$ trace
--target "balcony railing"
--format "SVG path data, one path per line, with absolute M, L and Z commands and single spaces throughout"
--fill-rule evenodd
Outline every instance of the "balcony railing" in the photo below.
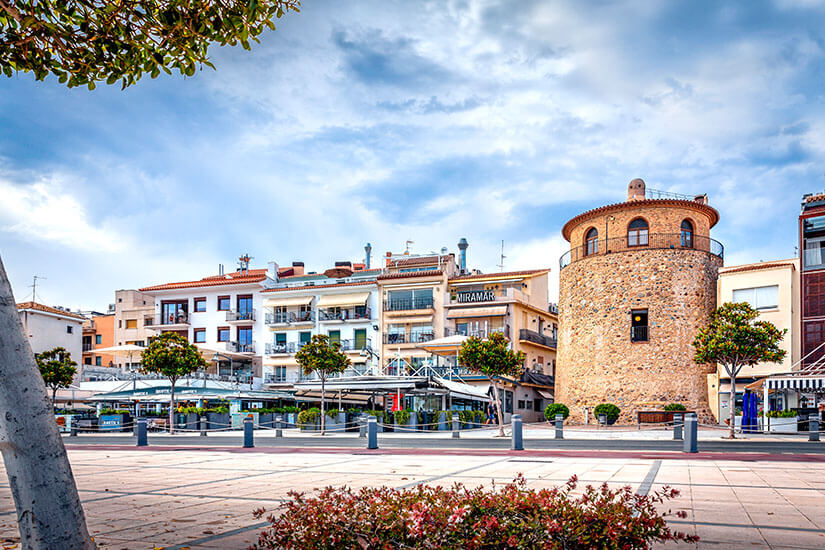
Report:
M 265 318 L 265 324 L 270 325 L 290 324 L 312 322 L 315 320 L 315 314 L 311 311 L 301 311 L 297 312 L 278 312 L 266 313 Z
M 228 342 L 227 345 L 227 349 L 234 352 L 239 353 L 255 353 L 255 343 L 254 341 L 250 343 Z
M 360 340 L 350 339 L 345 340 L 337 340 L 340 344 L 342 351 L 359 351 L 365 348 L 371 348 L 371 339 Z
M 555 349 L 557 347 L 557 343 L 556 339 L 541 334 L 535 331 L 527 329 L 520 329 L 519 334 L 519 340 L 527 341 Z
M 190 324 L 188 312 L 179 311 L 176 313 L 171 313 L 155 315 L 152 320 L 152 326 L 184 325 Z
M 256 321 L 256 309 L 251 310 L 230 310 L 226 311 L 226 322 L 247 321 Z
M 384 344 L 422 343 L 430 341 L 434 339 L 434 332 L 430 331 L 431 332 L 418 332 L 396 333 L 384 333 L 383 337 Z
M 631 326 L 631 342 L 641 342 L 649 340 L 649 333 L 648 326 Z
M 288 343 L 266 343 L 265 348 L 265 352 L 267 355 L 286 354 L 293 354 L 300 350 L 300 349 L 309 342 L 290 342 Z
M 457 329 L 449 327 L 444 329 L 444 333 L 445 337 L 460 335 L 472 337 L 483 338 L 481 339 L 487 338 L 492 334 L 497 332 L 503 334 L 509 338 L 509 327 L 503 326 L 505 327 L 489 327 L 485 328 L 483 327 L 477 328 Z
M 560 265 L 562 269 L 572 263 L 593 256 L 602 256 L 606 254 L 649 249 L 697 250 L 706 252 L 724 259 L 724 246 L 718 241 L 706 236 L 695 235 L 650 233 L 652 234 L 633 235 L 629 241 L 627 235 L 615 238 L 601 239 L 595 242 L 572 248 L 560 258 Z
M 326 321 L 368 320 L 371 319 L 371 312 L 369 308 L 362 309 L 364 310 L 348 309 L 335 310 L 329 309 L 319 309 L 318 312 L 319 320 Z
M 403 311 L 408 310 L 431 309 L 433 308 L 433 297 L 423 297 L 425 298 L 401 299 L 392 299 L 384 301 L 384 311 Z

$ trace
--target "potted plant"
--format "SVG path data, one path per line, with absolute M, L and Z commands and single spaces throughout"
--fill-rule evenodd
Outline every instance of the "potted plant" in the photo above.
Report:
M 407 428 L 410 424 L 412 415 L 410 409 L 401 409 L 394 412 L 394 417 L 395 425 L 400 428 L 405 428 L 397 430 L 400 432 L 404 432 L 408 431 Z
M 443 410 L 437 413 L 438 420 L 438 424 L 437 429 L 440 431 L 449 431 L 451 428 L 452 411 Z
M 561 403 L 551 403 L 545 408 L 544 413 L 546 420 L 550 422 L 554 422 L 557 414 L 562 414 L 563 418 L 567 419 L 570 413 L 569 408 L 565 405 Z
M 787 410 L 781 411 L 770 411 L 766 414 L 769 419 L 769 431 L 772 433 L 797 433 L 798 429 L 798 415 L 797 411 Z
M 297 424 L 302 431 L 317 431 L 321 412 L 319 408 L 313 407 L 306 410 L 299 412 L 297 416 Z
M 613 425 L 619 417 L 620 413 L 619 407 L 611 403 L 603 403 L 598 405 L 594 409 L 594 415 L 599 422 L 602 423 L 601 416 L 602 415 L 606 416 L 606 425 Z

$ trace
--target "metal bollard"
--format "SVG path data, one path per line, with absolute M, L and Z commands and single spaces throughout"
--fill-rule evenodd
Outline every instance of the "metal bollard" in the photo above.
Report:
M 682 414 L 674 414 L 673 419 L 673 440 L 683 440 L 683 422 L 684 422 Z
M 598 421 L 600 426 L 607 426 L 607 417 L 605 414 L 601 414 L 599 415 L 598 416 Z
M 207 436 L 207 421 L 206 417 L 201 416 L 199 420 L 200 436 L 203 437 Z
M 283 432 L 282 425 L 283 419 L 281 416 L 277 416 L 275 420 L 276 424 L 274 425 L 276 426 L 275 435 L 276 438 L 282 438 L 283 436 Z
M 148 446 L 147 427 L 147 422 L 144 418 L 137 421 L 137 439 L 136 446 Z
M 359 421 L 359 438 L 366 438 L 367 424 L 367 415 L 361 415 Z
M 514 414 L 511 419 L 512 433 L 512 439 L 511 450 L 523 450 L 522 420 L 520 414 Z
M 245 448 L 250 448 L 254 447 L 253 430 L 254 427 L 252 418 L 245 418 L 243 422 L 244 441 L 243 446 Z
M 378 449 L 377 432 L 377 418 L 374 416 L 369 416 L 367 420 L 367 449 Z
M 555 417 L 555 439 L 563 439 L 563 424 L 564 418 L 562 414 L 557 414 Z
M 820 441 L 819 426 L 819 418 L 813 414 L 808 417 L 809 439 L 810 442 L 816 442 Z
M 452 417 L 452 438 L 460 438 L 459 427 L 459 415 L 455 412 Z
M 70 437 L 76 437 L 78 432 L 77 429 L 77 428 L 73 421 L 70 427 Z
M 685 427 L 683 451 L 687 453 L 697 453 L 698 451 L 697 443 L 698 429 L 698 417 L 694 412 L 689 414 L 685 415 Z

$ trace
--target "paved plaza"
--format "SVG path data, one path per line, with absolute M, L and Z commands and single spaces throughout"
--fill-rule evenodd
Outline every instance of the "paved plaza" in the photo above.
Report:
M 92 535 L 101 548 L 123 549 L 246 548 L 266 524 L 251 515 L 256 508 L 275 509 L 290 490 L 310 491 L 329 485 L 409 487 L 419 483 L 448 484 L 457 481 L 470 485 L 508 482 L 521 471 L 532 487 L 557 486 L 576 473 L 583 484 L 629 485 L 642 494 L 668 484 L 683 492 L 668 508 L 687 512 L 687 519 L 671 518 L 672 527 L 701 536 L 700 548 L 777 548 L 816 549 L 825 547 L 825 457 L 813 454 L 761 456 L 758 461 L 749 453 L 702 453 L 688 457 L 678 452 L 528 450 L 521 452 L 492 449 L 409 449 L 397 447 L 372 451 L 334 446 L 335 438 L 329 438 L 329 447 L 304 450 L 291 447 L 223 448 L 181 448 L 168 445 L 138 449 L 130 446 L 69 444 L 69 454 Z M 12 548 L 18 537 L 15 514 L 4 471 L 0 475 L 0 541 Z M 219 438 L 208 438 L 216 446 Z

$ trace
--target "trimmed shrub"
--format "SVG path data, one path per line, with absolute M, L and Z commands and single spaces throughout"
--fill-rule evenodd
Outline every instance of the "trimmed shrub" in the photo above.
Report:
M 320 408 L 313 407 L 306 410 L 302 411 L 298 414 L 298 425 L 312 425 L 319 419 L 320 415 Z
M 608 420 L 613 419 L 617 419 L 620 414 L 620 409 L 616 405 L 609 403 L 604 403 L 597 405 L 594 409 L 594 416 L 598 419 L 599 416 L 603 414 L 607 417 Z
M 798 416 L 798 414 L 796 411 L 788 410 L 781 411 L 770 411 L 767 413 L 767 417 L 774 418 L 790 418 Z
M 677 403 L 670 403 L 664 407 L 664 411 L 670 412 L 677 411 L 686 411 L 687 409 L 684 405 Z
M 297 549 L 310 550 L 330 548 L 382 549 L 386 548 L 473 549 L 508 548 L 584 549 L 601 548 L 646 549 L 656 543 L 668 541 L 696 542 L 699 538 L 670 530 L 665 519 L 668 515 L 659 512 L 662 503 L 677 496 L 677 490 L 666 487 L 648 496 L 636 495 L 630 486 L 611 490 L 606 483 L 596 489 L 589 485 L 578 498 L 572 495 L 578 485 L 575 475 L 562 488 L 530 489 L 520 473 L 513 483 L 491 490 L 480 487 L 469 489 L 458 483 L 448 488 L 422 485 L 412 489 L 376 488 L 366 487 L 356 491 L 348 488 L 327 487 L 314 496 L 290 491 L 290 499 L 266 519 L 271 523 L 251 548 L 258 550 L 281 549 Z M 260 508 L 254 514 L 258 519 L 267 513 Z M 675 514 L 683 519 L 687 513 L 680 511 Z
M 409 420 L 412 411 L 407 409 L 401 409 L 403 410 L 398 410 L 394 412 L 394 417 L 396 425 L 403 426 L 407 424 Z
M 325 415 L 331 418 L 337 418 L 337 416 L 341 411 L 338 409 L 330 409 L 326 411 L 325 410 Z
M 544 413 L 545 418 L 550 421 L 555 421 L 556 414 L 562 414 L 564 419 L 567 419 L 570 413 L 569 408 L 565 405 L 561 403 L 551 403 L 545 408 Z

